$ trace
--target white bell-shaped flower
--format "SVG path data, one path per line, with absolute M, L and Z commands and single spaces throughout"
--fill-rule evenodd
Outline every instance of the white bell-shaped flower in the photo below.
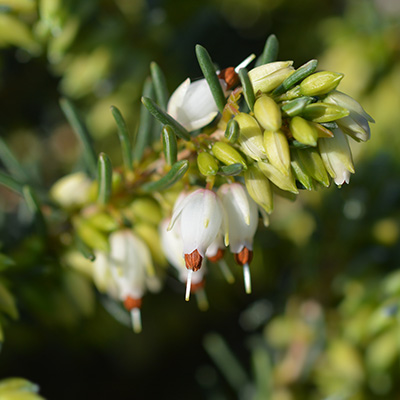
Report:
M 218 114 L 218 109 L 206 79 L 202 79 L 192 82 L 188 77 L 174 92 L 171 96 L 168 103 L 167 112 L 189 131 L 197 130 L 209 124 Z M 223 89 L 226 85 L 224 81 L 220 80 Z
M 125 229 L 112 233 L 109 238 L 110 248 L 110 266 L 113 277 L 117 286 L 120 300 L 124 302 L 125 307 L 131 312 L 133 327 L 135 332 L 141 332 L 141 323 L 140 314 L 141 300 L 147 288 L 147 284 L 148 274 L 153 268 L 150 252 L 144 242 L 140 239 L 129 229 Z
M 252 199 L 243 185 L 239 183 L 225 184 L 219 188 L 218 193 L 228 218 L 230 250 L 234 253 L 236 262 L 243 266 L 245 285 L 246 293 L 251 293 L 251 287 L 249 265 L 252 258 L 253 240 L 258 224 L 258 206 Z
M 355 172 L 353 164 L 351 150 L 347 138 L 339 128 L 331 131 L 335 134 L 332 138 L 320 138 L 318 142 L 321 157 L 329 174 L 334 180 L 336 185 L 340 186 L 345 183 L 349 183 L 350 179 L 350 174 Z
M 183 256 L 183 242 L 179 230 L 179 226 L 175 225 L 173 229 L 167 230 L 170 223 L 170 219 L 166 218 L 160 224 L 159 229 L 162 247 L 165 255 L 169 263 L 174 267 L 178 274 L 178 278 L 181 282 L 186 283 L 186 290 L 185 299 L 188 301 L 190 297 L 190 292 L 197 293 L 198 290 L 202 289 L 204 282 L 204 278 L 205 270 L 204 266 L 196 272 L 190 269 L 186 269 L 185 260 Z M 203 304 L 199 304 L 201 308 L 205 308 Z
M 220 200 L 213 191 L 206 189 L 198 189 L 190 194 L 179 202 L 174 209 L 169 229 L 172 229 L 175 223 L 179 222 L 180 233 L 183 243 L 183 252 L 185 259 L 187 268 L 195 271 L 200 268 L 202 259 L 205 255 L 207 249 L 215 239 L 219 233 L 223 222 L 223 210 Z
M 328 96 L 324 98 L 324 102 L 338 105 L 350 111 L 349 115 L 336 121 L 343 132 L 349 135 L 358 141 L 366 141 L 370 139 L 370 129 L 369 122 L 374 123 L 374 119 L 370 116 L 356 100 L 342 92 L 335 90 L 328 94 Z

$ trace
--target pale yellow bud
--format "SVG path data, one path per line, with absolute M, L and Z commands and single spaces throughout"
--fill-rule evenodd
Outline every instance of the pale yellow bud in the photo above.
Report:
M 299 116 L 294 116 L 290 121 L 290 130 L 294 138 L 299 142 L 306 145 L 315 146 L 317 145 L 318 133 L 316 129 L 307 121 Z
M 290 154 L 288 141 L 284 133 L 279 130 L 275 132 L 266 130 L 264 133 L 264 145 L 265 149 L 269 162 L 279 170 L 282 174 L 287 175 L 289 174 L 290 164 Z
M 263 143 L 263 137 L 261 129 L 256 119 L 246 113 L 239 113 L 235 118 L 239 126 L 240 131 L 238 140 L 244 153 L 253 159 L 258 160 L 265 159 L 266 155 Z
M 344 75 L 340 73 L 337 73 L 329 71 L 322 71 L 313 74 L 309 76 L 302 81 L 300 85 L 301 94 L 305 96 L 316 96 L 320 95 L 325 94 L 335 89 L 339 84 Z
M 264 129 L 270 131 L 275 131 L 279 130 L 282 124 L 281 110 L 275 101 L 270 97 L 266 95 L 261 95 L 256 101 L 254 105 L 254 113 L 257 120 Z
M 150 251 L 152 258 L 158 265 L 165 266 L 167 262 L 162 249 L 160 238 L 158 230 L 158 227 L 147 223 L 138 223 L 140 224 L 135 224 L 134 228 L 134 232 L 143 240 L 148 247 Z M 151 270 L 147 272 L 154 273 Z
M 197 162 L 197 163 L 200 173 L 205 176 L 215 175 L 218 171 L 219 167 L 217 162 L 213 156 L 208 153 L 204 152 L 203 152 L 199 154 L 198 153 Z
M 257 163 L 257 165 L 267 178 L 282 190 L 297 194 L 298 190 L 296 186 L 294 178 L 290 169 L 288 175 L 282 174 L 278 169 L 268 162 L 261 161 Z
M 253 87 L 255 94 L 259 91 L 266 93 L 270 92 L 277 87 L 290 75 L 294 72 L 294 68 L 292 67 L 293 61 L 285 61 L 283 62 L 275 62 L 262 65 L 253 69 L 249 71 L 248 75 Z
M 264 209 L 267 213 L 271 213 L 273 209 L 273 198 L 271 186 L 269 181 L 266 177 L 256 166 L 253 165 L 248 167 L 248 170 L 244 174 L 246 188 L 249 194 L 256 203 Z
M 325 167 L 324 163 L 322 160 L 320 155 L 316 149 L 312 148 L 307 148 L 298 151 L 299 159 L 303 165 L 308 175 L 316 180 L 326 187 L 328 187 L 330 183 L 328 174 Z M 325 140 L 330 140 L 329 138 Z
M 234 148 L 228 144 L 223 142 L 217 142 L 212 146 L 212 151 L 214 155 L 218 160 L 227 165 L 231 165 L 234 164 L 239 163 L 243 165 L 244 169 L 248 169 L 245 161 L 238 151 Z

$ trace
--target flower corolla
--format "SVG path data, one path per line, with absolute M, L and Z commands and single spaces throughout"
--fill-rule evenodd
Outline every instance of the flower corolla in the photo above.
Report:
M 168 103 L 167 112 L 179 122 L 184 127 L 189 131 L 197 130 L 209 124 L 218 114 L 218 109 L 206 79 L 202 79 L 192 82 L 188 77 L 174 92 L 171 96 Z M 226 84 L 223 80 L 219 80 L 224 89 Z

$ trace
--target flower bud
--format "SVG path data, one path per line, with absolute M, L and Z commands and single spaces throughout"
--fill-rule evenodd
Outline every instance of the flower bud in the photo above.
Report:
M 344 108 L 350 112 L 349 116 L 343 118 L 337 121 L 338 124 L 344 133 L 349 135 L 358 141 L 367 141 L 370 137 L 370 128 L 368 122 L 374 122 L 374 120 L 362 107 L 358 102 L 349 96 L 339 91 L 334 91 L 324 98 L 324 102 L 331 104 L 335 104 Z
M 340 119 L 349 115 L 349 111 L 342 107 L 336 105 L 319 102 L 313 103 L 306 106 L 303 111 L 302 116 L 307 119 L 317 123 L 321 123 L 333 121 Z
M 153 260 L 159 265 L 166 266 L 166 259 L 162 249 L 160 238 L 157 227 L 154 225 L 147 223 L 138 223 L 134 225 L 134 231 L 144 242 L 147 246 L 150 251 Z M 148 271 L 149 275 L 155 274 L 153 270 Z
M 282 190 L 291 192 L 297 194 L 298 192 L 295 182 L 294 178 L 290 169 L 288 175 L 282 174 L 278 169 L 268 162 L 261 161 L 257 163 L 257 165 L 265 176 L 277 186 Z
M 266 95 L 263 95 L 257 99 L 254 105 L 254 113 L 257 120 L 264 129 L 270 131 L 276 131 L 280 129 L 282 122 L 281 112 L 279 107 L 272 98 Z
M 208 153 L 204 152 L 203 152 L 199 154 L 198 153 L 197 162 L 197 163 L 200 173 L 205 176 L 215 175 L 218 171 L 219 166 L 217 162 L 213 156 Z
M 57 181 L 52 187 L 50 191 L 50 194 L 54 201 L 55 201 L 63 207 L 66 208 L 70 208 L 79 207 L 85 204 L 89 199 L 89 194 L 92 183 L 86 174 L 82 172 L 74 173 L 73 174 L 67 175 Z
M 329 181 L 329 177 L 326 170 L 325 166 L 322 160 L 320 155 L 316 149 L 312 148 L 307 148 L 298 151 L 299 159 L 303 165 L 307 174 L 319 182 L 326 187 L 329 187 L 330 182 Z
M 92 225 L 95 228 L 103 232 L 110 232 L 118 228 L 118 224 L 116 220 L 108 214 L 104 212 L 98 212 L 89 216 L 87 219 L 88 223 Z
M 264 133 L 264 145 L 265 149 L 269 162 L 279 170 L 282 174 L 287 175 L 289 174 L 290 164 L 290 154 L 288 141 L 284 133 L 280 130 L 275 132 L 266 130 Z
M 329 174 L 334 180 L 336 184 L 340 186 L 344 183 L 349 183 L 350 174 L 355 172 L 352 159 L 351 151 L 346 137 L 340 129 L 334 129 L 334 137 L 330 138 L 322 139 L 319 142 L 319 148 L 322 160 Z
M 325 94 L 335 89 L 339 84 L 344 75 L 340 73 L 337 73 L 329 71 L 322 71 L 311 75 L 304 79 L 300 84 L 301 94 L 305 96 L 316 96 L 320 95 Z
M 129 207 L 129 210 L 132 214 L 134 222 L 144 222 L 155 225 L 158 225 L 162 218 L 162 214 L 161 209 L 158 203 L 154 200 L 148 197 L 140 197 L 142 198 L 137 198 L 133 201 Z
M 288 76 L 294 72 L 294 68 L 292 67 L 293 61 L 285 61 L 283 62 L 275 62 L 262 65 L 253 69 L 249 71 L 248 75 L 253 87 L 255 94 L 259 91 L 266 93 L 271 91 L 280 85 Z
M 212 146 L 212 151 L 215 157 L 220 161 L 227 165 L 231 165 L 234 164 L 239 163 L 243 165 L 244 169 L 248 169 L 245 161 L 238 151 L 228 144 L 223 142 L 217 142 Z
M 103 251 L 108 253 L 109 247 L 108 242 L 106 236 L 86 221 L 82 220 L 76 220 L 74 225 L 76 225 L 76 230 L 78 235 L 82 240 L 85 244 L 91 248 Z
M 246 113 L 240 113 L 235 117 L 235 121 L 239 124 L 240 131 L 239 138 L 239 143 L 244 153 L 253 159 L 258 160 L 265 159 L 266 155 L 263 143 L 262 131 L 255 118 Z
M 313 181 L 312 177 L 307 174 L 306 169 L 300 159 L 298 153 L 298 152 L 302 150 L 294 149 L 292 149 L 291 154 L 291 165 L 292 169 L 295 179 L 301 183 L 305 189 L 309 190 L 309 191 L 313 189 L 314 187 Z
M 299 142 L 303 144 L 315 147 L 317 145 L 318 133 L 314 127 L 307 121 L 299 116 L 294 116 L 290 121 L 290 130 L 294 138 Z
M 269 181 L 263 173 L 254 165 L 248 167 L 247 171 L 244 172 L 244 177 L 246 188 L 249 194 L 254 201 L 268 213 L 271 213 L 273 209 L 273 199 L 271 186 Z

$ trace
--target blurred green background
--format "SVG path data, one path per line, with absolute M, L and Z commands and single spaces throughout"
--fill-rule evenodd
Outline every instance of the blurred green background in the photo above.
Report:
M 343 0 L 339 1 L 239 0 L 68 0 L 0 0 L 0 100 L 2 107 L 0 134 L 25 168 L 25 173 L 40 186 L 49 188 L 59 177 L 81 167 L 80 146 L 59 107 L 59 98 L 63 95 L 75 101 L 95 139 L 98 152 L 106 149 L 115 166 L 122 161 L 110 105 L 119 106 L 133 134 L 137 128 L 141 91 L 152 60 L 164 69 L 170 93 L 187 77 L 201 77 L 193 48 L 197 43 L 204 45 L 220 67 L 235 66 L 251 53 L 261 54 L 267 36 L 274 32 L 280 41 L 280 60 L 294 60 L 296 68 L 313 57 L 320 61 L 319 68 L 345 73 L 340 89 L 358 100 L 375 119 L 370 143 L 354 147 L 356 172 L 348 186 L 311 193 L 302 193 L 294 204 L 282 198 L 277 204 L 268 229 L 260 229 L 256 237 L 252 295 L 246 296 L 241 285 L 241 271 L 231 263 L 238 281 L 231 287 L 212 269 L 206 286 L 211 308 L 206 313 L 198 310 L 195 301 L 184 303 L 182 284 L 169 277 L 162 292 L 144 297 L 143 313 L 144 332 L 137 336 L 110 314 L 117 314 L 110 303 L 95 291 L 86 277 L 60 264 L 56 248 L 43 248 L 21 197 L 0 186 L 0 228 L 1 252 L 11 256 L 17 265 L 0 272 L 0 279 L 14 295 L 20 316 L 17 321 L 1 315 L 5 338 L 0 357 L 0 377 L 21 376 L 40 384 L 42 395 L 49 399 L 147 399 L 161 396 L 167 399 L 269 399 L 276 400 L 309 399 L 400 399 L 400 250 L 399 245 L 400 213 L 399 144 L 400 108 L 400 3 L 396 0 Z

